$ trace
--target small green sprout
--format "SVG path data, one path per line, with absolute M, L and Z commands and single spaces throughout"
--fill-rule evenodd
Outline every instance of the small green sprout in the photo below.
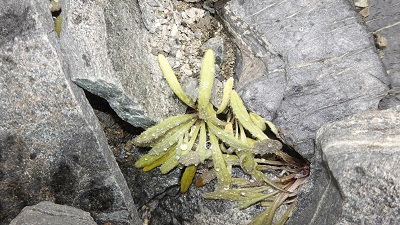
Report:
M 281 151 L 283 141 L 274 125 L 253 112 L 248 112 L 237 92 L 233 88 L 234 81 L 232 77 L 226 81 L 220 106 L 216 110 L 210 102 L 215 70 L 213 50 L 207 50 L 203 58 L 197 102 L 193 102 L 184 92 L 166 58 L 162 55 L 157 56 L 162 71 L 170 87 L 180 100 L 190 107 L 194 113 L 174 116 L 169 118 L 147 130 L 133 140 L 134 144 L 141 147 L 151 147 L 150 151 L 135 162 L 135 166 L 146 171 L 159 167 L 163 174 L 167 173 L 176 167 L 181 167 L 184 171 L 181 178 L 180 190 L 183 194 L 189 189 L 195 177 L 199 166 L 207 162 L 212 162 L 213 170 L 202 173 L 196 182 L 196 186 L 202 186 L 216 178 L 217 184 L 215 192 L 203 194 L 206 199 L 215 199 L 235 201 L 238 208 L 242 209 L 258 203 L 267 207 L 266 211 L 255 218 L 251 224 L 272 224 L 276 209 L 283 204 L 289 204 L 289 210 L 279 220 L 281 224 L 286 222 L 294 208 L 297 187 L 302 183 L 308 174 L 304 174 L 305 166 L 289 155 Z M 252 179 L 232 177 L 232 166 L 238 166 L 245 172 L 250 175 Z M 270 139 L 264 132 L 268 126 L 279 140 Z M 274 179 L 267 178 L 266 173 L 275 175 Z

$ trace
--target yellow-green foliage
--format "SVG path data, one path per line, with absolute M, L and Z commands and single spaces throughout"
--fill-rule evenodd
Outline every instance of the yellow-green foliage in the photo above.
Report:
M 60 36 L 61 32 L 62 24 L 62 15 L 60 15 L 56 17 L 54 21 L 54 24 L 55 30 L 58 36 Z
M 295 204 L 285 200 L 296 195 L 288 192 L 298 180 L 290 171 L 296 171 L 293 166 L 278 158 L 282 145 L 279 141 L 270 139 L 264 132 L 266 125 L 262 117 L 252 112 L 248 112 L 241 99 L 233 88 L 234 78 L 228 79 L 224 88 L 222 101 L 217 111 L 210 102 L 211 92 L 214 79 L 214 54 L 212 50 L 207 50 L 204 57 L 200 76 L 199 93 L 197 102 L 193 102 L 184 92 L 166 58 L 162 55 L 158 56 L 159 63 L 166 80 L 173 91 L 182 101 L 197 112 L 171 117 L 150 128 L 135 138 L 133 142 L 139 147 L 151 147 L 148 153 L 142 156 L 134 165 L 147 171 L 160 166 L 160 170 L 164 174 L 179 166 L 184 168 L 180 186 L 181 192 L 185 193 L 191 185 L 199 165 L 208 161 L 212 162 L 214 171 L 205 173 L 196 184 L 203 185 L 215 177 L 218 183 L 215 192 L 205 194 L 204 197 L 210 199 L 223 199 L 237 202 L 237 207 L 242 209 L 257 203 L 264 205 L 271 205 L 266 212 L 255 219 L 252 224 L 271 224 L 276 209 L 282 204 Z M 248 173 L 253 178 L 233 178 L 231 172 L 234 165 L 240 166 L 244 172 Z M 266 176 L 265 172 L 284 175 L 276 175 L 276 179 L 272 180 Z M 277 155 L 271 159 L 267 160 L 263 158 L 264 154 Z M 273 132 L 280 138 L 275 127 L 270 121 L 268 126 L 273 128 Z M 286 213 L 280 221 L 286 221 L 291 213 Z M 225 114 L 218 119 L 217 115 Z M 280 181 L 285 178 L 285 182 Z

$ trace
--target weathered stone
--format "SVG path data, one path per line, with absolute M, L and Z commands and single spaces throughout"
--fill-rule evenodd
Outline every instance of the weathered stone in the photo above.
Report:
M 63 24 L 60 42 L 65 56 L 71 59 L 68 63 L 68 69 L 71 74 L 71 79 L 80 86 L 89 91 L 106 99 L 121 118 L 138 127 L 147 127 L 171 115 L 184 112 L 185 106 L 174 96 L 160 70 L 155 56 L 151 54 L 147 45 L 148 41 L 148 32 L 142 25 L 138 3 L 134 1 L 97 1 L 65 0 L 63 7 Z
M 395 106 L 400 104 L 400 63 L 399 65 L 400 57 L 400 40 L 398 36 L 400 32 L 400 6 L 396 0 L 383 1 L 375 0 L 370 0 L 370 14 L 366 19 L 366 23 L 367 30 L 375 35 L 375 39 L 378 37 L 384 38 L 388 41 L 386 47 L 379 50 L 381 57 L 381 59 L 385 66 L 386 72 L 391 82 L 391 87 L 390 94 L 384 98 L 380 105 L 380 108 L 385 109 Z
M 131 196 L 122 175 L 108 146 L 106 140 L 92 109 L 88 103 L 82 90 L 69 80 L 70 71 L 64 62 L 74 60 L 66 55 L 63 59 L 56 35 L 48 1 L 4 1 L 0 6 L 0 155 L 0 224 L 7 224 L 20 212 L 23 207 L 47 200 L 60 204 L 69 205 L 82 209 L 91 213 L 98 223 L 112 222 L 114 224 L 140 224 Z
M 400 106 L 382 111 L 378 111 L 366 112 L 354 115 L 343 120 L 327 124 L 318 131 L 317 138 L 317 142 L 323 153 L 324 158 L 339 187 L 344 198 L 343 213 L 342 219 L 340 224 L 398 224 L 400 215 L 400 167 L 399 163 L 400 159 Z
M 264 70 L 259 70 L 257 75 L 242 68 L 238 68 L 239 84 L 240 90 L 248 107 L 267 118 L 271 118 L 288 143 L 293 146 L 304 156 L 311 160 L 314 154 L 314 137 L 316 130 L 326 122 L 334 121 L 354 113 L 376 108 L 380 100 L 387 92 L 387 79 L 382 69 L 382 65 L 374 49 L 370 37 L 363 26 L 357 20 L 358 15 L 351 7 L 348 1 L 342 0 L 313 2 L 315 1 L 290 1 L 278 2 L 270 0 L 245 2 L 237 0 L 229 1 L 221 10 L 222 18 L 246 59 L 248 54 L 264 64 Z M 248 76 L 252 76 L 250 83 Z
M 330 171 L 321 160 L 320 150 L 315 148 L 314 144 L 316 131 L 327 122 L 340 120 L 352 114 L 377 108 L 379 102 L 388 90 L 388 80 L 383 70 L 382 65 L 373 45 L 372 38 L 358 20 L 359 16 L 353 9 L 349 1 L 342 0 L 328 1 L 288 1 L 278 2 L 270 0 L 258 1 L 247 1 L 233 0 L 217 8 L 225 25 L 239 48 L 237 57 L 239 61 L 236 70 L 239 81 L 237 85 L 247 107 L 274 122 L 284 139 L 301 154 L 311 161 L 311 172 L 309 183 L 302 187 L 297 208 L 288 224 L 335 224 L 342 212 L 342 198 Z
M 44 201 L 32 206 L 26 206 L 21 212 L 18 216 L 11 221 L 10 225 L 26 224 L 33 225 L 95 225 L 97 224 L 90 215 L 90 213 L 84 211 L 70 206 L 55 204 L 51 202 Z
M 121 169 L 126 178 L 136 204 L 138 204 L 139 211 L 145 218 L 149 216 L 152 225 L 177 224 L 190 224 L 194 225 L 211 224 L 224 224 L 228 225 L 249 224 L 253 218 L 263 211 L 264 207 L 259 207 L 253 206 L 243 210 L 235 209 L 235 204 L 231 202 L 222 200 L 207 200 L 203 198 L 203 193 L 213 192 L 216 184 L 215 180 L 203 187 L 190 187 L 187 193 L 183 194 L 179 191 L 179 185 L 181 170 L 177 168 L 165 176 L 157 169 L 145 173 L 139 169 L 135 168 L 132 162 L 121 163 Z M 237 169 L 233 174 L 238 177 L 245 175 Z

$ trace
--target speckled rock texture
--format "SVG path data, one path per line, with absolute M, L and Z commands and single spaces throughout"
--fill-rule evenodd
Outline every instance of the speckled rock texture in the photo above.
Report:
M 318 131 L 317 138 L 318 147 L 323 151 L 323 157 L 337 183 L 344 198 L 343 211 L 342 220 L 337 224 L 383 224 L 387 225 L 399 223 L 400 211 L 400 167 L 399 163 L 400 159 L 400 106 L 398 106 L 387 110 L 367 112 L 356 114 L 345 119 L 325 125 Z
M 108 146 L 104 135 L 82 90 L 69 80 L 70 72 L 62 56 L 59 41 L 55 32 L 49 2 L 43 1 L 3 1 L 0 7 L 0 145 L 0 224 L 8 224 L 25 206 L 35 204 L 42 201 L 50 201 L 60 204 L 73 206 L 91 213 L 98 223 L 112 222 L 114 224 L 140 224 L 139 219 L 126 183 Z
M 400 33 L 400 5 L 398 1 L 394 0 L 378 1 L 380 0 L 369 0 L 369 16 L 365 18 L 365 24 L 368 31 L 374 34 L 376 44 L 379 49 L 380 56 L 391 83 L 390 84 L 391 89 L 388 96 L 384 98 L 380 105 L 380 108 L 386 109 L 400 104 L 400 63 L 399 65 L 400 57 L 400 39 L 398 34 Z M 384 42 L 382 43 L 376 43 L 378 42 Z
M 231 29 L 237 43 L 241 46 L 240 51 L 259 59 L 259 63 L 266 68 L 257 75 L 251 74 L 254 78 L 248 79 L 249 74 L 245 63 L 240 66 L 238 76 L 242 85 L 240 91 L 248 107 L 270 120 L 280 129 L 285 140 L 304 156 L 311 160 L 314 154 L 314 139 L 316 130 L 326 122 L 337 120 L 356 113 L 377 108 L 379 102 L 388 91 L 388 80 L 374 46 L 372 37 L 361 23 L 359 15 L 355 12 L 349 2 L 344 0 L 326 1 L 283 1 L 279 2 L 270 0 L 244 2 L 239 0 L 234 0 L 229 2 L 221 9 L 223 18 Z
M 67 63 L 72 80 L 80 86 L 89 91 L 106 99 L 120 117 L 135 126 L 145 128 L 171 115 L 184 112 L 185 108 L 174 95 L 165 81 L 157 63 L 156 56 L 151 54 L 148 46 L 148 32 L 144 27 L 140 17 L 140 10 L 137 2 L 128 0 L 118 1 L 99 1 L 65 0 L 62 7 L 63 13 L 63 23 L 60 41 L 64 56 L 70 59 Z
M 45 201 L 32 206 L 26 206 L 21 212 L 18 216 L 11 221 L 10 225 L 18 225 L 22 224 L 37 225 L 95 225 L 97 224 L 90 215 L 90 213 L 84 211 L 70 206 L 55 204 L 51 202 Z
M 311 175 L 308 183 L 302 188 L 297 209 L 288 224 L 335 224 L 340 218 L 343 199 L 329 168 L 323 163 L 320 150 L 315 147 L 315 135 L 317 130 L 327 122 L 336 121 L 359 112 L 377 109 L 380 101 L 388 92 L 389 80 L 375 48 L 372 35 L 366 30 L 361 17 L 349 1 L 342 0 L 328 1 L 273 1 L 269 0 L 257 1 L 248 1 L 232 0 L 220 6 L 218 10 L 225 25 L 232 35 L 234 41 L 238 47 L 236 74 L 239 80 L 237 87 L 248 108 L 260 114 L 265 118 L 274 122 L 286 141 L 311 162 Z
M 182 5 L 183 1 L 175 1 L 180 11 L 176 14 L 171 4 L 159 4 L 155 1 L 111 1 L 63 0 L 62 5 L 63 22 L 60 38 L 56 36 L 48 2 L 26 1 L 11 1 L 0 4 L 0 225 L 9 223 L 25 206 L 47 201 L 73 206 L 90 213 L 98 224 L 188 224 L 248 224 L 262 209 L 255 206 L 239 212 L 231 202 L 203 200 L 202 194 L 213 190 L 213 184 L 202 188 L 192 188 L 185 194 L 178 193 L 181 171 L 177 169 L 165 176 L 156 171 L 144 173 L 134 167 L 132 161 L 120 165 L 127 179 L 125 181 L 108 146 L 103 133 L 83 92 L 75 83 L 93 93 L 106 99 L 121 118 L 137 127 L 146 127 L 168 116 L 184 112 L 185 108 L 174 95 L 163 78 L 155 58 L 160 51 L 166 54 L 188 89 L 195 95 L 197 75 L 203 48 L 232 49 L 231 40 L 236 44 L 236 68 L 233 74 L 233 53 L 218 52 L 217 77 L 221 88 L 224 78 L 235 75 L 238 81 L 235 85 L 249 109 L 274 122 L 285 140 L 312 163 L 310 180 L 302 187 L 297 208 L 287 224 L 396 224 L 399 210 L 398 161 L 398 107 L 383 111 L 363 112 L 377 109 L 379 103 L 382 108 L 395 107 L 398 93 L 396 35 L 398 27 L 398 4 L 392 1 L 380 11 L 373 11 L 376 1 L 372 1 L 370 18 L 362 18 L 348 0 L 226 1 L 205 1 L 204 5 L 192 8 Z M 386 49 L 375 50 L 373 33 L 385 36 L 388 42 Z M 144 152 L 134 148 L 132 156 L 136 159 Z M 217 14 L 223 26 L 215 22 L 212 13 Z M 206 24 L 213 24 L 210 32 L 203 32 Z M 315 146 L 315 136 L 318 129 L 328 122 L 320 131 Z M 139 212 L 144 221 L 140 221 L 136 207 L 140 207 Z M 214 42 L 207 40 L 221 34 Z M 388 18 L 382 18 L 383 12 L 388 12 Z M 169 19 L 180 26 L 169 25 Z M 150 34 L 159 35 L 153 40 Z M 388 101 L 380 101 L 385 96 Z

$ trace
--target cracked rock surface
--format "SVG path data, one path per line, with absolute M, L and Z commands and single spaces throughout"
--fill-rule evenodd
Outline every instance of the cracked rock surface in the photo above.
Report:
M 311 159 L 314 153 L 314 146 L 313 141 L 316 130 L 326 122 L 333 121 L 355 113 L 372 109 L 376 109 L 379 102 L 388 91 L 388 78 L 382 69 L 382 65 L 373 45 L 371 37 L 367 32 L 364 26 L 358 21 L 359 17 L 348 2 L 343 0 L 312 2 L 314 1 L 283 1 L 279 2 L 266 0 L 254 2 L 234 1 L 229 2 L 221 9 L 223 18 L 233 31 L 237 43 L 245 61 L 248 54 L 259 59 L 259 63 L 264 65 L 265 71 L 260 71 L 257 78 L 251 82 L 247 79 L 248 73 L 246 68 L 241 68 L 241 73 L 237 74 L 241 82 L 246 83 L 240 90 L 248 107 L 273 122 L 280 129 L 285 140 L 304 156 Z M 278 91 L 276 86 L 280 87 Z
M 83 225 L 95 225 L 97 224 L 90 215 L 90 213 L 84 211 L 70 206 L 55 204 L 51 202 L 45 201 L 32 206 L 26 206 L 22 211 L 16 218 L 11 221 L 10 225 L 24 224 L 39 225 L 62 225 L 66 224 Z
M 97 223 L 111 222 L 115 224 L 140 224 L 132 198 L 122 174 L 108 146 L 103 132 L 82 90 L 68 79 L 70 75 L 61 52 L 60 44 L 55 32 L 48 1 L 7 1 L 0 4 L 0 197 L 0 224 L 8 224 L 26 205 L 33 205 L 43 201 L 50 201 L 60 204 L 76 207 L 91 213 Z
M 400 156 L 400 105 L 383 111 L 372 111 L 356 114 L 340 121 L 330 123 L 324 126 L 318 131 L 317 138 L 318 146 L 322 149 L 324 158 L 333 176 L 337 181 L 344 199 L 343 210 L 340 224 L 397 224 L 400 213 L 400 193 L 399 174 L 400 168 L 399 164 Z
M 205 49 L 212 48 L 216 53 L 216 80 L 213 95 L 219 96 L 226 78 L 233 76 L 236 80 L 235 86 L 248 108 L 274 123 L 285 140 L 311 162 L 311 176 L 301 190 L 298 205 L 288 224 L 396 224 L 399 210 L 398 162 L 399 140 L 398 62 L 399 4 L 395 1 L 370 0 L 368 5 L 356 9 L 349 0 L 290 0 L 230 1 L 198 0 L 176 1 L 169 0 L 109 1 L 63 0 L 61 5 L 63 19 L 60 39 L 55 34 L 48 2 L 9 2 L 0 6 L 0 137 L 0 224 L 8 224 L 25 205 L 32 205 L 45 200 L 76 207 L 88 211 L 98 224 L 222 224 L 226 225 L 247 224 L 263 209 L 254 206 L 244 210 L 237 210 L 231 202 L 204 200 L 202 194 L 213 190 L 213 183 L 201 188 L 191 187 L 187 194 L 180 194 L 178 184 L 181 171 L 176 169 L 167 175 L 161 175 L 158 170 L 144 173 L 132 165 L 146 150 L 128 147 L 126 143 L 140 131 L 137 127 L 145 128 L 171 115 L 185 112 L 186 108 L 174 95 L 163 78 L 155 57 L 160 53 L 166 55 L 189 96 L 196 96 L 201 59 Z M 88 91 L 105 99 L 122 120 L 109 109 L 93 108 L 100 121 L 100 126 L 82 91 L 71 80 Z M 111 154 L 101 127 L 106 134 L 115 158 Z M 115 157 L 122 171 L 116 166 Z

